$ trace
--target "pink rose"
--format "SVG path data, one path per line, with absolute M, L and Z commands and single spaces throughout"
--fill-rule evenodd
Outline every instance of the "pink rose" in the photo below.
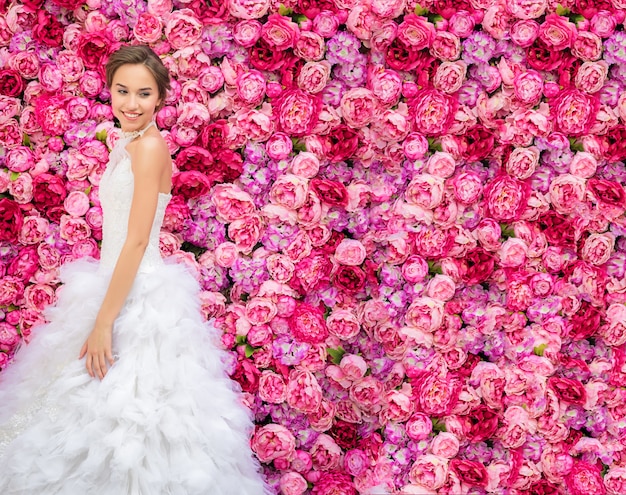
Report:
M 435 88 L 445 93 L 451 94 L 454 93 L 460 89 L 465 80 L 467 68 L 466 64 L 460 61 L 454 62 L 444 62 L 438 67 L 433 80 L 433 84 Z
M 314 177 L 318 174 L 320 166 L 320 161 L 315 154 L 308 152 L 299 152 L 293 159 L 291 163 L 291 172 L 297 176 L 309 179 Z
M 228 236 L 237 246 L 240 251 L 245 254 L 250 254 L 263 233 L 264 229 L 263 221 L 259 215 L 255 214 L 248 214 L 231 222 L 228 227 Z
M 513 82 L 514 88 L 514 93 L 517 99 L 526 105 L 533 106 L 538 103 L 542 96 L 543 88 L 543 77 L 536 71 L 530 69 L 516 75 Z
M 302 413 L 313 413 L 319 409 L 322 399 L 322 389 L 312 372 L 301 370 L 293 370 L 290 374 L 287 386 L 287 402 L 289 406 Z
M 417 130 L 427 135 L 444 135 L 452 123 L 458 104 L 457 100 L 450 96 L 435 90 L 425 90 L 412 100 L 410 107 L 412 116 L 414 117 Z
M 201 69 L 198 78 L 198 84 L 201 88 L 210 93 L 214 93 L 223 87 L 225 79 L 223 74 L 220 68 L 215 66 L 210 66 Z
M 417 484 L 431 490 L 438 490 L 444 485 L 448 477 L 448 459 L 430 454 L 423 454 L 418 457 L 411 467 L 409 474 L 409 480 L 413 483 Z
M 353 239 L 344 239 L 337 245 L 334 256 L 336 261 L 341 264 L 351 266 L 357 266 L 362 264 L 367 254 L 364 246 L 360 241 Z
M 20 335 L 15 327 L 7 322 L 2 321 L 4 322 L 0 322 L 0 350 L 7 352 L 11 352 L 17 346 L 21 339 Z
M 550 201 L 555 210 L 559 213 L 568 214 L 574 211 L 582 202 L 585 196 L 586 187 L 584 179 L 568 174 L 563 174 L 556 177 L 551 181 L 549 189 L 550 197 Z
M 379 102 L 386 106 L 392 106 L 396 104 L 401 96 L 402 84 L 402 80 L 398 73 L 392 70 L 383 68 L 380 64 L 379 66 L 374 66 L 368 69 L 367 87 L 370 89 Z
M 183 9 L 177 10 L 170 14 L 165 27 L 165 36 L 174 49 L 182 49 L 195 44 L 201 39 L 202 33 L 202 24 L 195 16 L 194 12 L 190 9 Z
M 488 476 L 487 471 L 481 462 L 455 458 L 450 461 L 450 469 L 455 472 L 459 479 L 466 485 L 485 488 L 488 482 Z
M 456 435 L 446 432 L 440 432 L 433 440 L 430 447 L 433 454 L 446 459 L 450 459 L 456 456 L 460 447 L 460 442 Z
M 8 193 L 12 196 L 14 201 L 19 204 L 27 204 L 33 199 L 33 183 L 32 176 L 27 173 L 21 173 L 18 177 L 8 183 Z
M 261 36 L 272 49 L 282 51 L 294 47 L 300 35 L 300 30 L 297 24 L 291 21 L 290 18 L 277 14 L 271 14 L 263 25 L 262 29 Z
M 71 245 L 77 242 L 88 239 L 91 235 L 91 229 L 83 218 L 75 218 L 68 215 L 62 215 L 60 221 L 60 236 L 67 241 L 67 243 Z
M 429 158 L 427 168 L 429 173 L 437 177 L 444 178 L 452 176 L 456 167 L 456 162 L 454 158 L 450 153 L 439 151 L 437 151 Z
M 277 313 L 277 309 L 276 304 L 269 299 L 261 297 L 253 297 L 246 303 L 245 316 L 252 325 L 262 325 L 271 321 Z
M 24 296 L 26 304 L 26 308 L 40 313 L 50 305 L 55 302 L 56 296 L 54 288 L 46 284 L 34 284 L 27 287 L 24 292 Z
M 420 174 L 409 183 L 405 192 L 405 198 L 408 203 L 430 210 L 434 209 L 440 204 L 443 199 L 444 187 L 444 180 L 440 177 L 434 175 L 424 174 Z
M 0 306 L 7 306 L 15 304 L 20 300 L 24 292 L 24 284 L 20 278 L 13 276 L 5 276 L 0 279 Z
M 435 30 L 433 24 L 429 22 L 423 17 L 412 13 L 405 16 L 403 20 L 398 27 L 397 35 L 401 42 L 415 50 L 422 50 L 431 46 L 435 34 Z
M 229 5 L 229 12 L 235 17 L 242 19 L 257 19 L 263 17 L 267 12 L 270 6 L 270 0 L 230 0 Z
M 291 136 L 302 136 L 309 133 L 313 128 L 317 122 L 318 115 L 321 108 L 321 101 L 305 92 L 298 89 L 293 89 L 284 92 L 279 98 L 273 108 L 275 116 L 279 125 L 285 133 Z
M 362 473 L 366 470 L 370 463 L 368 458 L 364 451 L 360 449 L 351 449 L 346 452 L 344 456 L 344 465 L 346 472 L 353 476 L 357 476 Z
M 427 297 L 420 297 L 413 301 L 407 309 L 405 316 L 406 325 L 411 328 L 405 330 L 410 334 L 414 329 L 420 332 L 425 332 L 432 333 L 440 327 L 443 321 L 444 309 L 444 305 L 442 301 Z
M 322 61 L 320 62 L 307 62 L 302 68 L 298 76 L 297 83 L 300 88 L 312 94 L 316 94 L 323 90 L 326 86 L 330 76 L 331 65 L 326 61 Z
M 604 85 L 608 75 L 608 64 L 603 61 L 599 62 L 585 62 L 581 65 L 576 73 L 575 84 L 577 88 L 588 93 L 597 93 Z
M 141 42 L 147 44 L 156 42 L 161 38 L 163 25 L 159 17 L 148 12 L 142 12 L 139 16 L 135 25 L 133 28 L 133 33 L 136 39 Z
M 461 390 L 461 383 L 458 378 L 450 374 L 442 376 L 438 376 L 434 374 L 427 374 L 426 376 L 418 380 L 414 392 L 414 398 L 416 395 L 419 409 L 426 414 L 438 416 L 446 415 L 450 414 L 456 404 L 457 404 Z
M 28 216 L 24 218 L 18 239 L 21 244 L 37 244 L 45 239 L 49 230 L 49 222 L 44 218 L 36 216 Z
M 488 212 L 495 220 L 502 221 L 510 221 L 519 219 L 519 218 L 527 206 L 530 190 L 529 184 L 522 182 L 507 175 L 500 175 L 488 183 L 484 191 L 484 203 Z
M 612 254 L 614 249 L 615 239 L 611 233 L 603 234 L 593 233 L 584 242 L 581 252 L 581 257 L 585 260 L 595 265 L 601 265 L 607 262 Z
M 456 291 L 456 285 L 451 277 L 437 273 L 429 282 L 427 288 L 427 293 L 429 297 L 439 301 L 447 301 L 453 298 Z
M 448 31 L 461 38 L 468 37 L 473 32 L 476 22 L 472 14 L 467 11 L 461 10 L 454 13 L 448 22 Z
M 325 48 L 325 43 L 323 37 L 316 33 L 309 31 L 302 31 L 294 49 L 294 54 L 308 62 L 319 61 L 323 59 Z
M 571 47 L 577 34 L 576 26 L 565 17 L 555 14 L 548 14 L 541 25 L 539 32 L 539 38 L 546 44 L 549 49 L 557 51 L 563 50 Z
M 253 20 L 243 20 L 233 26 L 233 37 L 236 43 L 237 43 L 245 48 L 250 48 L 256 43 L 261 36 L 263 26 L 259 21 Z
M 281 283 L 286 283 L 292 278 L 295 268 L 294 264 L 287 256 L 280 254 L 275 254 L 267 257 L 266 260 L 266 267 L 271 278 Z
M 626 492 L 626 467 L 611 467 L 608 471 L 604 477 L 604 483 L 608 491 L 608 495 L 620 495 Z
M 219 184 L 214 187 L 211 199 L 216 208 L 218 216 L 227 223 L 251 213 L 256 209 L 253 201 L 250 195 L 242 190 L 237 186 L 233 184 Z
M 282 495 L 302 495 L 308 488 L 308 484 L 304 477 L 300 474 L 294 471 L 285 473 L 281 476 L 279 484 L 281 491 Z
M 253 141 L 265 141 L 271 136 L 275 129 L 275 123 L 271 115 L 269 105 L 263 104 L 260 110 L 254 109 L 236 114 L 236 122 L 239 132 L 244 136 Z
M 520 20 L 512 24 L 510 31 L 510 35 L 512 42 L 523 48 L 527 48 L 531 46 L 537 38 L 539 34 L 540 24 L 533 20 Z
M 293 149 L 293 144 L 290 138 L 284 133 L 277 132 L 270 137 L 265 144 L 265 148 L 266 152 L 271 159 L 278 161 L 288 158 Z
M 588 31 L 579 31 L 574 41 L 572 49 L 572 54 L 577 57 L 585 61 L 595 61 L 600 59 L 603 49 L 602 40 L 598 35 Z
M 591 18 L 590 27 L 591 32 L 602 38 L 607 38 L 611 36 L 615 30 L 619 21 L 616 15 L 606 10 L 600 10 Z
M 529 19 L 535 19 L 544 14 L 548 6 L 547 0 L 513 0 L 506 3 L 506 9 L 513 17 L 526 20 Z
M 456 60 L 460 57 L 461 49 L 461 45 L 459 37 L 450 32 L 444 31 L 437 31 L 437 32 L 433 40 L 430 52 L 435 58 L 446 61 L 452 61 Z
M 367 413 L 375 413 L 381 410 L 383 387 L 382 383 L 372 376 L 367 376 L 355 382 L 350 388 L 349 392 L 351 400 L 363 411 Z
M 534 146 L 526 148 L 514 148 L 508 158 L 506 165 L 506 170 L 508 174 L 517 179 L 524 180 L 532 176 L 539 162 L 540 151 Z
M 555 113 L 555 120 L 556 126 L 563 134 L 573 136 L 579 136 L 587 133 L 593 124 L 595 119 L 595 115 L 599 106 L 598 101 L 594 98 L 578 90 L 572 89 L 561 92 L 555 99 L 553 106 Z
M 80 217 L 86 214 L 90 206 L 90 202 L 88 196 L 84 192 L 80 191 L 71 191 L 65 199 L 64 202 L 64 208 L 71 216 L 76 217 Z
M 421 257 L 417 255 L 410 255 L 402 266 L 402 274 L 406 281 L 410 283 L 418 283 L 424 280 L 428 274 L 429 268 L 427 262 Z
M 620 346 L 626 342 L 626 306 L 621 303 L 613 303 L 607 308 L 606 315 L 606 324 L 600 328 L 600 333 L 607 344 L 614 347 Z
M 266 85 L 266 81 L 263 75 L 258 71 L 252 69 L 247 72 L 240 74 L 236 79 L 237 94 L 246 105 L 253 106 L 258 106 L 263 100 L 265 96 Z
M 276 459 L 284 459 L 289 460 L 294 456 L 296 439 L 288 429 L 281 425 L 270 423 L 258 429 L 252 438 L 251 447 L 261 462 L 270 462 Z
M 426 414 L 419 412 L 412 415 L 410 419 L 406 423 L 406 431 L 409 438 L 415 441 L 419 441 L 428 438 L 431 432 L 432 432 L 433 424 L 430 418 Z
M 503 242 L 498 252 L 501 266 L 508 267 L 518 267 L 523 265 L 526 261 L 528 250 L 528 246 L 522 239 L 514 238 L 510 238 Z
M 470 205 L 476 203 L 483 193 L 483 182 L 479 176 L 473 172 L 463 172 L 452 179 L 451 180 L 453 187 L 453 193 L 455 198 L 458 202 L 466 205 Z
M 320 343 L 325 341 L 328 336 L 328 330 L 324 318 L 323 313 L 317 308 L 305 303 L 301 303 L 296 308 L 290 319 L 291 331 L 294 337 L 300 342 L 315 343 Z
M 360 331 L 360 324 L 355 314 L 348 309 L 334 309 L 327 318 L 326 323 L 330 334 L 342 340 L 349 340 L 357 336 Z
M 259 379 L 259 397 L 265 402 L 275 404 L 281 404 L 287 399 L 287 388 L 284 380 L 282 376 L 270 370 L 263 370 Z
M 376 101 L 372 91 L 365 88 L 353 88 L 346 92 L 341 99 L 341 108 L 342 116 L 346 124 L 354 128 L 360 128 L 365 126 L 372 122 L 375 116 L 376 110 Z
M 584 461 L 577 461 L 574 465 L 569 473 L 565 477 L 565 483 L 571 495 L 585 495 L 593 493 L 595 495 L 606 495 L 606 490 L 600 470 L 597 466 Z

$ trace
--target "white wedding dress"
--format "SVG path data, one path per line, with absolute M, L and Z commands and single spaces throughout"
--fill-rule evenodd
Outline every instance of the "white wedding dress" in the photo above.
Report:
M 170 195 L 160 194 L 148 247 L 125 305 L 114 325 L 113 346 L 116 361 L 102 381 L 90 377 L 78 355 L 92 327 L 126 234 L 133 189 L 131 162 L 125 148 L 131 137 L 117 142 L 99 187 L 104 219 L 101 261 L 79 260 L 63 267 L 58 301 L 45 312 L 49 323 L 33 330 L 33 341 L 19 350 L 13 363 L 0 374 L 0 495 L 266 495 L 270 493 L 258 471 L 260 467 L 250 451 L 249 440 L 253 426 L 251 414 L 242 403 L 236 387 L 223 370 L 224 352 L 216 347 L 217 331 L 203 320 L 200 309 L 197 280 L 182 266 L 163 262 L 159 250 L 159 232 Z

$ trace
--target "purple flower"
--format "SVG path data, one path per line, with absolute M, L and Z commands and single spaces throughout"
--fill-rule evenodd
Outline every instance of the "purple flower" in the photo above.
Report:
M 466 63 L 471 64 L 488 63 L 491 58 L 493 58 L 496 47 L 496 43 L 494 39 L 485 32 L 478 31 L 474 31 L 470 36 L 463 41 L 463 51 L 462 58 Z
M 610 64 L 620 64 L 626 62 L 626 33 L 623 31 L 617 31 L 604 42 L 604 53 L 603 60 Z
M 348 65 L 354 63 L 354 59 L 359 55 L 359 51 L 361 44 L 357 37 L 350 33 L 345 31 L 339 31 L 330 39 L 328 41 L 326 45 L 326 60 L 332 64 L 343 64 Z

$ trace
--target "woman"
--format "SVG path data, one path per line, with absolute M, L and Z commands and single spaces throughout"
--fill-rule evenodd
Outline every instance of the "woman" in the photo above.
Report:
M 159 250 L 159 232 L 170 196 L 172 168 L 168 149 L 153 120 L 169 89 L 169 75 L 157 55 L 145 46 L 122 47 L 110 57 L 105 70 L 114 114 L 121 124 L 122 137 L 116 142 L 100 184 L 100 196 L 103 212 L 103 242 L 100 262 L 80 260 L 62 268 L 63 285 L 57 302 L 46 314 L 49 323 L 36 330 L 32 342 L 17 353 L 15 360 L 0 377 L 0 494 L 24 494 L 163 495 L 167 494 L 260 495 L 268 493 L 249 448 L 252 419 L 222 368 L 222 352 L 211 342 L 216 332 L 202 321 L 196 280 L 179 265 L 163 263 Z

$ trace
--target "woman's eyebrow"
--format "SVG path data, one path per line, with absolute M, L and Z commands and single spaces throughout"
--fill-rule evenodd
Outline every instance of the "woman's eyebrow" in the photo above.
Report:
M 154 88 L 150 87 L 145 87 L 147 88 L 140 88 L 139 91 L 142 91 L 151 90 Z M 128 88 L 124 85 L 120 83 L 116 83 L 116 87 L 117 86 L 127 89 Z

